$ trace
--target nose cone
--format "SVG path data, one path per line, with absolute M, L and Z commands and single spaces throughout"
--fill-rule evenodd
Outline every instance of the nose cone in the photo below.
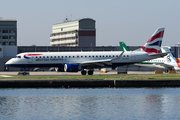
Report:
M 13 62 L 13 60 L 12 59 L 8 60 L 5 64 L 5 66 L 11 66 Z

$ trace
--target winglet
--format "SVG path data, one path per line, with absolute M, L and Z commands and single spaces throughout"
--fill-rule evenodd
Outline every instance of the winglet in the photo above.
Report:
M 124 50 L 118 57 L 111 60 L 112 62 L 112 60 L 116 60 L 121 58 L 124 52 Z

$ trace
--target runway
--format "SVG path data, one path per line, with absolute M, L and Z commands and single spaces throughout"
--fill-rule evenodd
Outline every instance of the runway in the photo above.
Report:
M 54 72 L 44 71 L 45 72 L 41 71 L 35 72 L 30 71 L 28 76 L 77 76 L 81 75 L 81 74 L 80 70 L 79 72 L 58 72 L 52 71 Z M 8 71 L 4 72 L 0 72 L 0 77 L 8 77 L 21 76 L 23 75 L 18 75 L 18 71 L 14 72 L 11 72 Z M 106 73 L 102 73 L 99 71 L 94 71 L 94 74 L 92 75 L 117 75 L 117 71 L 110 71 Z M 128 71 L 127 74 L 154 74 L 154 72 L 150 72 L 148 71 L 149 72 L 135 71 Z

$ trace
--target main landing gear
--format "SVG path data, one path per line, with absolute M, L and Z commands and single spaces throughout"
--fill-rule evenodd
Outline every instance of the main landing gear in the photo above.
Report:
M 17 76 L 18 75 L 25 75 L 23 76 L 28 75 L 29 75 L 29 72 L 26 72 L 26 69 L 24 67 L 22 72 L 18 72 Z
M 93 75 L 93 72 L 95 71 L 91 70 L 87 70 L 87 71 L 83 69 L 82 71 L 81 69 L 81 74 L 83 75 L 87 75 L 86 74 L 88 71 L 88 75 Z

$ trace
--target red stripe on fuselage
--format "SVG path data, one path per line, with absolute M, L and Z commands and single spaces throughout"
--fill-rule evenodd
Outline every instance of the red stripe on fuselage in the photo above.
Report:
M 155 53 L 160 53 L 160 50 L 159 50 L 152 48 L 147 48 L 143 46 L 142 48 L 145 52 L 150 53 L 154 52 Z
M 43 54 L 26 54 L 23 56 L 36 56 L 41 55 Z
M 159 38 L 163 37 L 164 31 L 162 31 L 157 34 L 149 38 L 149 41 L 148 39 L 147 43 L 150 42 L 151 42 L 156 39 Z

